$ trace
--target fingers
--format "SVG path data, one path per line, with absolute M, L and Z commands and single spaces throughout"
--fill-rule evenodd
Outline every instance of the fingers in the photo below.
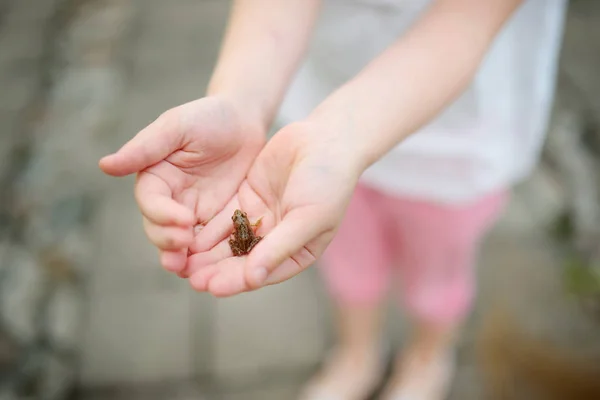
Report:
M 156 224 L 163 225 L 178 225 L 184 227 L 191 227 L 195 222 L 195 217 L 192 210 L 174 200 L 170 188 L 165 181 L 148 172 L 143 172 L 138 175 L 135 187 L 135 197 L 142 214 L 149 220 Z
M 238 258 L 232 258 L 228 243 L 224 241 L 208 252 L 195 254 L 189 257 L 186 271 L 190 276 L 190 283 L 193 288 L 198 291 L 209 291 L 209 283 L 213 278 L 224 274 L 227 281 L 231 280 L 239 283 L 240 282 L 244 283 L 243 265 L 244 261 Z M 228 294 L 234 294 L 229 291 Z
M 170 251 L 180 251 L 189 247 L 193 242 L 193 232 L 192 228 L 185 228 L 173 226 L 163 226 L 155 224 L 144 217 L 143 221 L 146 234 L 151 242 L 161 250 Z
M 232 256 L 231 250 L 227 241 L 223 241 L 209 251 L 194 254 L 189 257 L 186 267 L 186 272 L 191 276 L 202 270 L 208 265 L 215 264 L 223 260 Z
M 142 170 L 162 160 L 182 146 L 182 141 L 183 133 L 179 122 L 178 111 L 175 109 L 169 111 L 162 115 L 154 122 L 142 130 L 119 150 L 117 152 L 102 158 L 99 163 L 100 168 L 108 175 L 117 176 L 125 176 Z
M 161 265 L 167 270 L 171 272 L 179 273 L 184 270 L 186 265 L 187 259 L 187 249 L 182 249 L 177 251 L 161 251 L 159 256 Z
M 244 276 L 244 268 L 245 264 L 243 259 L 238 258 L 228 258 L 217 264 L 218 274 L 216 274 L 207 281 L 207 289 L 214 297 L 226 297 L 236 295 L 250 290 Z
M 317 255 L 313 253 L 305 248 L 302 248 L 298 253 L 286 260 L 273 271 L 269 275 L 264 285 L 271 285 L 283 282 L 297 275 L 315 262 Z M 306 245 L 310 248 L 314 246 L 311 245 Z
M 240 258 L 234 258 L 230 257 L 221 260 L 215 263 L 209 263 L 196 271 L 189 279 L 190 283 L 194 290 L 202 292 L 209 292 L 216 297 L 226 297 L 236 295 L 250 290 L 245 280 L 244 273 L 244 260 Z
M 248 256 L 245 271 L 246 280 L 250 288 L 255 289 L 264 285 L 268 277 L 280 264 L 301 251 L 304 247 L 329 229 L 323 218 L 323 213 L 318 211 L 304 208 L 292 211 L 286 215 L 282 221 L 260 242 Z M 297 265 L 296 274 L 310 265 L 309 261 L 315 257 L 302 257 Z
M 230 236 L 232 229 L 232 222 L 231 217 L 236 209 L 240 207 L 238 202 L 235 200 L 229 202 L 226 207 L 217 214 L 200 229 L 197 231 L 194 243 L 190 249 L 193 253 L 197 253 L 206 252 L 218 243 Z
M 187 258 L 188 248 L 193 242 L 193 225 L 196 220 L 192 210 L 174 200 L 170 188 L 164 180 L 149 172 L 141 172 L 137 178 L 134 193 L 143 218 L 144 229 L 148 238 L 160 250 L 160 263 L 168 271 L 179 273 L 185 269 Z
M 230 257 L 231 253 L 224 242 L 209 252 L 194 255 L 189 258 L 185 273 L 182 277 L 189 277 L 190 283 L 194 290 L 202 292 L 209 292 L 216 297 L 227 297 L 254 290 L 248 285 L 245 275 L 245 258 Z M 291 278 L 304 270 L 308 266 L 312 265 L 315 259 L 309 251 L 303 248 L 299 253 L 287 259 L 268 276 L 265 286 L 280 283 Z

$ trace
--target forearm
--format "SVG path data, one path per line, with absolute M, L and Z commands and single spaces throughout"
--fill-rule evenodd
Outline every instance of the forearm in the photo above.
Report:
M 469 84 L 492 41 L 505 22 L 520 4 L 521 0 L 438 0 L 424 14 L 411 30 L 366 67 L 362 72 L 327 98 L 311 115 L 309 119 L 321 125 L 327 135 L 340 135 L 340 140 L 347 151 L 360 158 L 360 169 L 364 170 L 402 140 L 428 122 L 453 101 Z
M 320 4 L 320 0 L 236 0 L 233 5 L 224 40 L 216 67 L 208 87 L 208 95 L 223 95 L 231 98 L 238 102 L 267 126 L 270 124 L 294 73 L 308 45 L 310 34 L 314 25 Z

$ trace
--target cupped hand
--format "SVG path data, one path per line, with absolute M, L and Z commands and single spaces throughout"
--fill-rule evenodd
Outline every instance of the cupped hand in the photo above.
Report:
M 113 176 L 125 176 L 136 172 L 135 197 L 142 214 L 145 232 L 152 243 L 159 248 L 161 264 L 168 270 L 179 273 L 184 269 L 197 227 L 209 221 L 230 202 L 239 189 L 251 165 L 265 142 L 265 128 L 226 98 L 206 97 L 169 110 L 141 131 L 118 151 L 100 160 L 100 167 L 106 173 Z
M 284 281 L 306 269 L 321 255 L 332 239 L 342 219 L 360 174 L 356 154 L 352 154 L 350 147 L 337 144 L 335 140 L 329 140 L 321 128 L 312 123 L 303 122 L 290 125 L 278 132 L 266 145 L 257 158 L 237 193 L 228 206 L 206 225 L 198 234 L 184 274 L 190 278 L 191 285 L 198 291 L 208 291 L 219 297 L 233 295 Z M 237 207 L 247 213 L 251 223 L 261 220 L 256 233 L 264 237 L 246 256 L 234 257 L 228 243 L 233 228 L 231 217 Z

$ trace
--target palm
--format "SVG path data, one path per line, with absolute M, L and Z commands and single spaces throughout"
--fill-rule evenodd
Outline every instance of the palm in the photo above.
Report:
M 207 123 L 203 114 L 213 112 L 206 110 L 207 104 L 202 104 L 202 113 L 195 114 L 194 109 L 189 109 L 190 119 L 186 123 L 185 140 L 180 148 L 158 163 L 141 172 L 152 176 L 168 186 L 174 199 L 192 210 L 199 223 L 205 223 L 227 204 L 237 191 L 251 164 L 262 147 L 264 132 L 251 132 L 257 129 L 245 125 L 234 116 L 221 113 L 213 116 L 214 119 Z M 209 107 L 219 107 L 209 103 Z M 197 104 L 192 108 L 198 108 Z
M 296 275 L 314 262 L 322 253 L 333 237 L 354 187 L 355 181 L 348 173 L 331 167 L 331 150 L 306 146 L 305 136 L 293 129 L 278 134 L 267 144 L 251 168 L 237 195 L 220 214 L 199 233 L 197 244 L 193 249 L 197 254 L 190 257 L 188 264 L 193 286 L 199 290 L 207 290 L 218 296 L 234 295 L 251 289 L 247 274 L 249 265 L 278 265 L 269 275 L 268 283 L 277 283 Z M 258 218 L 262 218 L 258 233 L 265 237 L 252 251 L 248 257 L 233 257 L 228 242 L 232 227 L 230 216 L 237 207 L 248 213 L 252 223 Z
M 101 167 L 108 174 L 119 176 L 137 173 L 136 198 L 144 217 L 145 230 L 151 241 L 161 250 L 161 262 L 168 270 L 179 271 L 185 266 L 189 246 L 193 241 L 193 225 L 205 223 L 226 206 L 237 191 L 253 161 L 264 144 L 265 133 L 261 125 L 246 117 L 228 102 L 217 98 L 204 98 L 170 110 L 142 131 L 116 153 L 101 160 Z

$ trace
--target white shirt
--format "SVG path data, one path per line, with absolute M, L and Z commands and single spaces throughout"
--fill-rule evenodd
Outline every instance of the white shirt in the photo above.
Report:
M 552 104 L 562 32 L 568 0 L 525 0 L 497 37 L 469 88 L 448 109 L 427 125 L 394 148 L 363 173 L 361 180 L 370 185 L 393 194 L 447 203 L 460 203 L 470 201 L 491 191 L 507 187 L 526 177 L 536 164 L 543 143 Z M 279 123 L 284 124 L 304 118 L 333 91 L 350 79 L 398 38 L 415 20 L 431 0 L 326 0 L 306 59 L 296 76 L 280 109 Z

